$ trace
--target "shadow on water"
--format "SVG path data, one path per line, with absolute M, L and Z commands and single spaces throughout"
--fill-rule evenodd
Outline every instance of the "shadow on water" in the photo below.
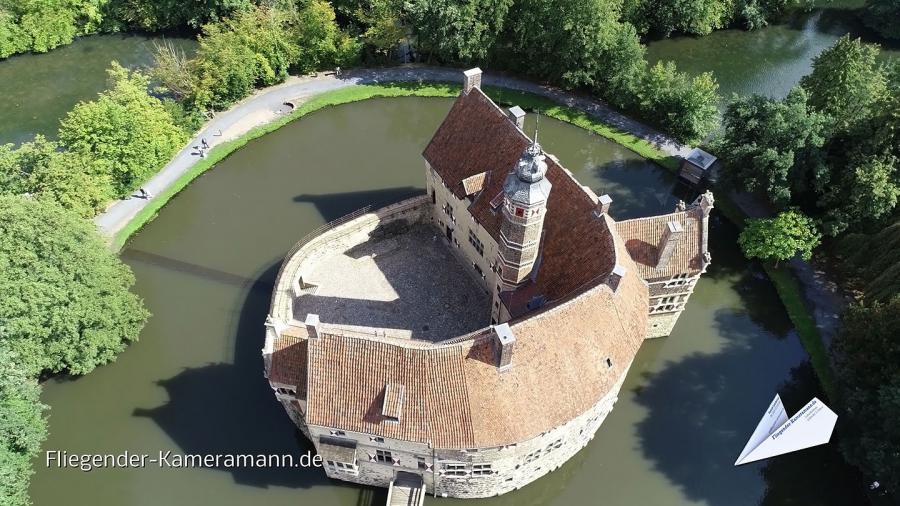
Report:
M 714 353 L 696 352 L 665 364 L 659 372 L 645 375 L 643 385 L 635 389 L 635 401 L 647 409 L 647 416 L 636 426 L 641 450 L 652 464 L 690 499 L 714 505 L 756 505 L 866 504 L 858 476 L 840 457 L 836 440 L 822 447 L 737 467 L 733 463 L 775 393 L 781 394 L 789 414 L 793 414 L 816 394 L 821 397 L 820 388 L 783 308 L 771 305 L 778 298 L 770 281 L 757 270 L 740 266 L 735 227 L 722 219 L 712 222 L 713 262 L 708 275 L 711 280 L 726 281 L 739 294 L 740 306 L 717 308 L 713 315 L 713 331 L 721 337 L 722 347 Z M 759 497 L 748 497 L 748 491 L 759 490 Z M 759 475 L 764 478 L 765 491 L 759 488 Z M 846 494 L 839 500 L 834 494 Z
M 737 247 L 739 231 L 735 225 L 714 211 L 710 219 L 710 235 L 713 239 L 711 250 L 713 261 L 705 275 L 706 279 L 721 280 L 728 279 L 734 289 L 740 296 L 743 311 L 753 322 L 780 339 L 788 338 L 794 326 L 785 311 L 773 311 L 772 302 L 779 300 L 777 292 L 758 262 L 748 262 Z
M 279 264 L 275 263 L 247 285 L 245 302 L 240 309 L 234 363 L 217 363 L 184 370 L 175 376 L 157 382 L 167 392 L 169 400 L 166 404 L 150 409 L 135 409 L 134 416 L 153 419 L 186 454 L 224 454 L 281 455 L 290 452 L 296 461 L 308 451 L 314 452 L 312 445 L 297 431 L 273 396 L 262 373 L 263 366 L 260 351 L 264 336 L 263 322 L 268 311 L 271 291 Z M 275 485 L 294 487 L 308 487 L 330 483 L 320 469 L 270 468 L 223 468 L 232 475 L 236 483 L 260 487 Z
M 368 205 L 374 209 L 425 193 L 422 188 L 410 186 L 401 187 L 351 192 L 345 192 L 319 195 L 315 194 L 303 194 L 293 197 L 293 202 L 313 204 L 326 222 L 332 221 Z

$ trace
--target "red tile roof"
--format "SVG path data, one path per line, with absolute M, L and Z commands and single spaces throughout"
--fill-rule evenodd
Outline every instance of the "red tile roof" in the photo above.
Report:
M 483 189 L 469 207 L 470 213 L 498 242 L 502 211 L 491 205 L 491 200 L 501 192 L 504 180 L 531 141 L 480 89 L 476 88 L 458 98 L 422 155 L 459 199 L 467 195 L 462 183 L 469 177 L 485 172 Z M 523 288 L 535 294 L 542 294 L 549 300 L 556 300 L 611 270 L 613 265 L 612 240 L 609 227 L 593 214 L 596 203 L 594 195 L 588 192 L 553 157 L 547 157 L 547 177 L 552 185 L 545 219 L 541 261 L 535 282 L 537 287 Z
M 696 274 L 702 271 L 702 236 L 703 232 L 702 212 L 697 206 L 686 210 L 669 214 L 622 221 L 616 223 L 617 231 L 624 241 L 626 248 L 637 265 L 642 277 L 647 280 L 666 278 L 679 274 Z M 661 269 L 656 269 L 659 243 L 665 228 L 670 220 L 678 223 L 684 228 L 678 243 L 669 262 Z
M 512 368 L 502 373 L 498 370 L 495 338 L 488 334 L 450 345 L 427 347 L 406 347 L 399 343 L 332 335 L 310 340 L 309 389 L 307 419 L 309 424 L 458 449 L 493 447 L 528 439 L 579 416 L 610 392 L 629 366 L 647 332 L 647 287 L 630 261 L 626 261 L 628 271 L 615 294 L 603 283 L 581 294 L 541 310 L 510 326 L 516 338 L 512 355 Z M 398 424 L 383 415 L 385 384 L 406 384 L 402 416 Z

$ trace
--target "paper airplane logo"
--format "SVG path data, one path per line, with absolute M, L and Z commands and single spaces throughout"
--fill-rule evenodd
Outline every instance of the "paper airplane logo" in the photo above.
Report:
M 736 466 L 788 453 L 827 443 L 830 439 L 837 419 L 837 414 L 815 397 L 792 417 L 788 417 L 779 395 L 777 394 L 763 416 L 735 463 Z

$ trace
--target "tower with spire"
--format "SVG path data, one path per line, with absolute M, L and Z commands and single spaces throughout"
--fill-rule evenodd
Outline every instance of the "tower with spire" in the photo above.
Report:
M 499 276 L 502 290 L 512 290 L 526 282 L 533 270 L 538 256 L 547 204 L 552 184 L 546 179 L 547 169 L 546 158 L 538 141 L 538 133 L 536 129 L 533 142 L 527 146 L 506 179 L 504 185 L 503 218 L 500 231 L 499 252 L 500 267 Z

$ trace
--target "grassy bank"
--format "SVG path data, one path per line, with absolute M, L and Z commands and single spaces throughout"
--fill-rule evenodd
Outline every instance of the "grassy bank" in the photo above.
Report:
M 201 159 L 164 191 L 159 193 L 114 236 L 112 246 L 117 250 L 121 249 L 131 236 L 154 218 L 159 210 L 173 197 L 197 177 L 231 154 L 251 141 L 275 130 L 312 112 L 328 107 L 381 97 L 456 97 L 460 90 L 460 85 L 449 83 L 407 83 L 396 82 L 374 85 L 357 85 L 322 93 L 303 103 L 292 112 L 270 123 L 256 127 L 237 139 L 220 144 L 211 149 L 206 158 Z M 484 92 L 499 103 L 507 105 L 518 105 L 528 110 L 539 111 L 543 114 L 588 130 L 619 144 L 671 170 L 677 169 L 677 160 L 656 149 L 651 143 L 626 132 L 621 131 L 592 119 L 581 111 L 557 104 L 549 99 L 528 93 L 494 87 L 485 87 Z

